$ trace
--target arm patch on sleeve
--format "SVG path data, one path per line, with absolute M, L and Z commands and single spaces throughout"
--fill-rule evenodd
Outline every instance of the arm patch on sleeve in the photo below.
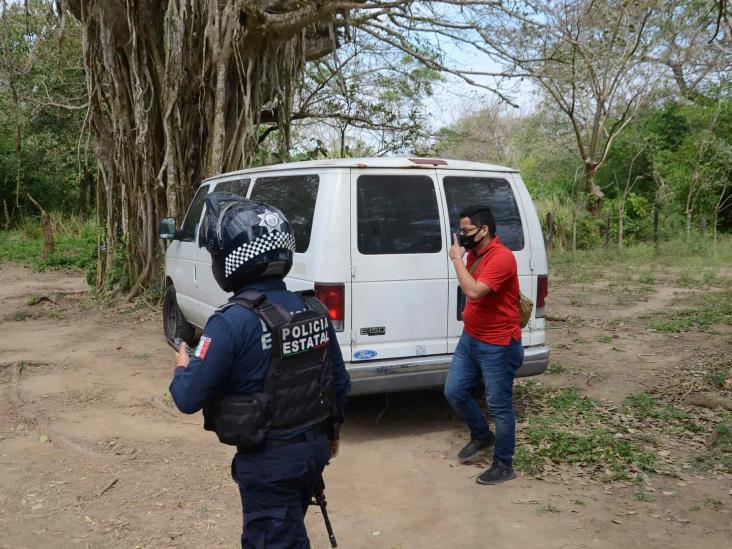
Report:
M 204 359 L 207 353 L 209 348 L 212 341 L 210 337 L 203 335 L 200 339 L 198 345 L 195 350 L 194 355 L 198 358 L 202 360 Z

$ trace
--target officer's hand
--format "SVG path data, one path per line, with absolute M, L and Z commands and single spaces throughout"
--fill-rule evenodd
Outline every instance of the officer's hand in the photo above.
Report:
M 178 351 L 175 358 L 175 369 L 180 367 L 184 368 L 188 367 L 190 359 L 188 353 L 188 347 L 186 343 L 182 342 Z
M 454 258 L 456 259 L 461 258 L 465 255 L 466 251 L 463 247 L 459 244 L 457 235 L 453 233 L 453 243 L 448 252 L 450 259 Z
M 330 459 L 335 458 L 338 454 L 340 441 L 338 440 L 330 440 Z

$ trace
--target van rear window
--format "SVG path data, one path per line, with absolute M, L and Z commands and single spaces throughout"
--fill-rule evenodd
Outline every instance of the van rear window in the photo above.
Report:
M 357 179 L 358 243 L 359 252 L 364 255 L 437 253 L 442 250 L 441 224 L 433 180 L 427 176 L 404 175 L 362 175 Z
M 520 213 L 511 186 L 507 180 L 499 178 L 454 176 L 444 177 L 444 187 L 450 220 L 451 231 L 455 233 L 459 231 L 459 215 L 461 211 L 470 206 L 484 205 L 490 208 L 496 221 L 496 232 L 500 237 L 501 242 L 513 251 L 523 250 L 524 246 L 524 236 Z
M 313 218 L 319 183 L 319 177 L 315 175 L 296 175 L 292 176 L 266 177 L 256 179 L 250 198 L 254 200 L 272 205 L 282 211 L 287 218 L 292 228 L 296 242 L 296 252 L 302 253 L 308 249 L 310 240 Z

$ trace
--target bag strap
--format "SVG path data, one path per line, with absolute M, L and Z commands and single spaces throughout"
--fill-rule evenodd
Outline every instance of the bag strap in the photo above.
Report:
M 274 334 L 275 329 L 289 322 L 291 315 L 279 306 L 272 303 L 262 294 L 253 290 L 246 290 L 233 296 L 229 299 L 229 303 L 235 303 L 257 314 L 265 323 Z
M 303 290 L 295 292 L 303 301 L 306 306 L 309 310 L 314 311 L 320 314 L 329 315 L 328 310 L 324 304 L 316 297 L 314 290 Z
M 468 268 L 470 274 L 472 275 L 477 268 L 479 264 L 482 260 L 486 253 L 484 251 L 484 253 L 477 256 L 474 262 L 469 269 Z

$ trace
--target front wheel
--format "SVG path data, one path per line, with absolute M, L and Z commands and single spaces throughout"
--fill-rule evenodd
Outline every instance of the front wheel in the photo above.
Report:
M 195 327 L 186 321 L 184 316 L 177 304 L 175 287 L 171 285 L 167 289 L 164 297 L 163 308 L 163 327 L 166 338 L 170 339 L 181 338 L 190 346 L 195 345 Z

